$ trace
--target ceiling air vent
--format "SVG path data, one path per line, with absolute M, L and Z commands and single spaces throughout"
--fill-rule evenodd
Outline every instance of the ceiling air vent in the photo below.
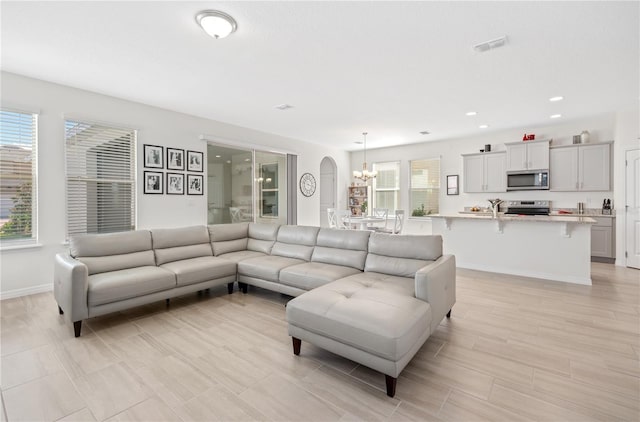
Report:
M 275 108 L 281 110 L 285 110 L 293 108 L 293 106 L 289 104 L 282 104 L 275 106 Z
M 478 44 L 473 47 L 475 51 L 480 52 L 485 52 L 489 50 L 501 47 L 505 45 L 507 41 L 507 36 L 505 36 L 484 42 Z

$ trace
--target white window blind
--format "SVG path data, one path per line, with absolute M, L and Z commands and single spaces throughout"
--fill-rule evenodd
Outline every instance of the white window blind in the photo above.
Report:
M 21 239 L 34 239 L 36 234 L 36 223 L 37 181 L 36 177 L 37 115 L 7 110 L 0 110 L 0 237 L 3 241 Z
M 127 231 L 135 229 L 135 160 L 136 130 L 122 129 L 94 123 L 65 120 L 66 172 L 67 237 L 76 234 Z
M 420 216 L 439 213 L 440 174 L 440 158 L 431 159 L 415 160 L 410 162 L 410 206 L 412 210 L 411 216 Z
M 385 208 L 389 210 L 389 215 L 393 215 L 398 207 L 399 199 L 399 184 L 400 162 L 382 162 L 373 164 L 373 170 L 377 172 L 377 176 L 373 181 L 373 208 Z

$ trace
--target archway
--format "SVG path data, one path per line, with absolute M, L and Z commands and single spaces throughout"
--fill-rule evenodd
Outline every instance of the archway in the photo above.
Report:
M 335 162 L 332 158 L 327 156 L 322 159 L 320 166 L 320 227 L 328 227 L 327 208 L 335 208 L 337 204 L 337 179 L 336 175 L 337 171 L 337 166 Z

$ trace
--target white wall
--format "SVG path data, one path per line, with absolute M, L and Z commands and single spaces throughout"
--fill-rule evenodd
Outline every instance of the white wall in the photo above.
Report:
M 549 199 L 553 208 L 575 208 L 577 202 L 585 202 L 588 208 L 600 208 L 604 198 L 611 198 L 617 208 L 618 216 L 617 232 L 618 242 L 623 235 L 623 197 L 624 172 L 619 158 L 624 163 L 624 149 L 629 147 L 630 143 L 637 142 L 638 128 L 638 114 L 631 111 L 627 113 L 609 113 L 578 120 L 565 121 L 550 125 L 482 133 L 469 137 L 401 146 L 368 150 L 367 157 L 370 167 L 373 162 L 401 160 L 400 187 L 400 207 L 411 213 L 407 191 L 409 182 L 409 161 L 441 156 L 441 194 L 440 199 L 441 213 L 456 213 L 466 207 L 477 205 L 484 207 L 488 205 L 487 199 L 498 197 L 502 199 Z M 521 140 L 524 133 L 536 133 L 536 139 L 553 139 L 552 145 L 566 145 L 572 143 L 572 136 L 584 130 L 590 131 L 590 142 L 601 142 L 615 140 L 613 149 L 614 161 L 613 186 L 616 192 L 563 192 L 537 191 L 490 193 L 464 193 L 462 187 L 464 181 L 462 154 L 479 152 L 487 144 L 492 144 L 492 151 L 505 151 L 505 142 L 513 142 Z M 408 219 L 405 232 L 414 233 L 431 233 L 431 224 L 423 219 Z M 447 196 L 444 188 L 446 175 L 459 175 L 460 194 L 456 196 Z M 351 169 L 361 169 L 363 157 L 362 152 L 353 152 L 351 156 Z M 618 257 L 625 256 L 619 242 L 617 250 Z
M 138 187 L 137 218 L 139 228 L 170 227 L 201 224 L 207 223 L 207 196 L 142 195 L 142 144 L 151 144 L 206 152 L 206 144 L 199 138 L 204 134 L 254 145 L 261 145 L 273 150 L 295 151 L 298 155 L 298 175 L 309 171 L 319 180 L 320 161 L 329 154 L 342 170 L 338 175 L 338 186 L 346 186 L 349 182 L 349 155 L 344 151 L 175 112 L 9 73 L 2 72 L 0 76 L 2 84 L 1 98 L 2 106 L 39 112 L 38 195 L 38 239 L 41 247 L 15 250 L 2 249 L 0 256 L 0 293 L 3 298 L 50 288 L 53 278 L 53 261 L 55 253 L 65 251 L 65 210 L 64 117 L 73 117 L 138 129 Z M 306 198 L 296 189 L 298 205 L 298 224 L 319 225 L 319 194 Z M 339 194 L 346 199 L 346 189 Z

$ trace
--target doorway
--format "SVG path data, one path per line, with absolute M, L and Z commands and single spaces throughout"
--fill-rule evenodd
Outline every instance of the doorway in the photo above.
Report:
M 337 177 L 336 179 L 337 166 L 334 160 L 330 157 L 324 157 L 321 162 L 320 167 L 320 227 L 328 227 L 327 210 L 329 208 L 336 208 L 337 202 L 337 198 L 336 194 L 337 190 Z
M 626 151 L 626 179 L 625 183 L 626 189 L 625 207 L 626 211 L 625 219 L 626 239 L 626 266 L 629 267 L 640 269 L 640 172 L 640 149 Z

